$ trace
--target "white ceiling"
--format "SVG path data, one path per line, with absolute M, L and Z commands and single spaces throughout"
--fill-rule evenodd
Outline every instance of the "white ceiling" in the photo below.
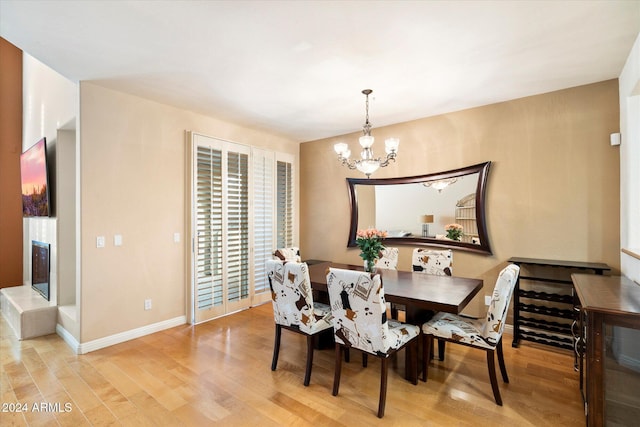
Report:
M 0 35 L 72 81 L 86 81 L 285 136 L 301 142 L 359 131 L 364 121 L 364 88 L 374 89 L 369 114 L 374 129 L 381 126 L 618 77 L 640 28 L 640 0 L 608 1 L 124 1 L 28 1 L 0 0 Z

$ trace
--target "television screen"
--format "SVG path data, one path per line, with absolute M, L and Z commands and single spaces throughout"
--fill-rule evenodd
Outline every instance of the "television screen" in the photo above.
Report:
M 30 148 L 21 154 L 21 180 L 23 212 L 24 217 L 50 216 L 50 206 L 46 149 L 46 138 L 43 138 Z
M 50 244 L 36 241 L 32 241 L 32 257 L 31 270 L 32 288 L 42 295 L 45 299 L 50 300 L 50 265 L 49 254 Z

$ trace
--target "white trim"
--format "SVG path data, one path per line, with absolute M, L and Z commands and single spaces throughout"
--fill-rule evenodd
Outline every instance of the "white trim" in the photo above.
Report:
M 56 324 L 56 332 L 74 352 L 75 354 L 79 354 L 80 345 L 73 335 L 64 328 L 61 324 Z
M 127 331 L 84 343 L 78 343 L 73 336 L 66 331 L 59 323 L 56 328 L 56 332 L 63 338 L 76 354 L 83 354 L 141 337 L 165 330 L 174 327 L 182 325 L 187 323 L 186 316 L 181 316 Z

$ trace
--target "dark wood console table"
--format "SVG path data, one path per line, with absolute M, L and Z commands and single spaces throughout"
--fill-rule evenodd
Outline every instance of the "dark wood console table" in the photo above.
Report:
M 517 347 L 521 339 L 562 348 L 573 350 L 577 339 L 576 334 L 572 333 L 572 328 L 578 316 L 575 308 L 580 304 L 574 300 L 571 273 L 582 272 L 600 275 L 611 270 L 607 264 L 599 263 L 513 257 L 508 260 L 522 268 L 514 289 L 513 319 L 514 329 L 512 346 Z M 577 370 L 577 356 L 575 366 Z
M 619 425 L 637 425 L 640 414 L 640 285 L 623 276 L 603 276 L 579 274 L 573 274 L 572 279 L 577 295 L 580 300 L 584 322 L 583 326 L 586 369 L 585 385 L 586 395 L 585 408 L 588 426 Z

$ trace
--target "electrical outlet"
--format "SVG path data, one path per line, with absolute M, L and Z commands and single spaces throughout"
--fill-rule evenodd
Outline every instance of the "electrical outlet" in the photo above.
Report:
M 122 246 L 123 242 L 123 240 L 122 235 L 118 234 L 114 236 L 114 246 Z
M 152 300 L 150 299 L 145 299 L 144 304 L 144 309 L 147 310 L 151 310 L 152 308 Z
M 485 295 L 485 305 L 488 306 L 490 305 L 491 301 L 491 296 L 489 295 Z

